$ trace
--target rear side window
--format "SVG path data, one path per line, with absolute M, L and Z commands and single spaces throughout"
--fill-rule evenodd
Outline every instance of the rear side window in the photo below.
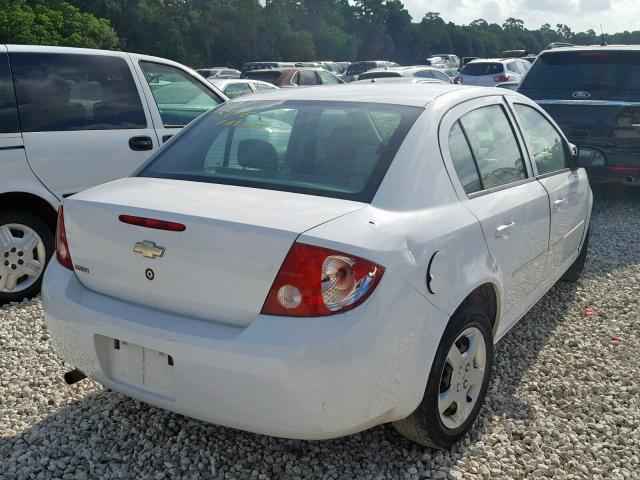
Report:
M 474 76 L 493 75 L 499 74 L 504 72 L 504 67 L 501 63 L 493 62 L 489 63 L 483 62 L 481 63 L 470 63 L 464 66 L 460 73 L 466 75 Z
M 541 175 L 565 169 L 569 167 L 565 146 L 562 137 L 548 120 L 541 114 L 529 106 L 521 104 L 515 104 L 515 109 L 519 119 L 528 150 L 532 160 L 536 163 L 538 172 Z
M 527 175 L 520 149 L 510 124 L 502 107 L 498 105 L 494 105 L 474 110 L 460 117 L 460 123 L 467 137 L 481 177 L 483 189 L 488 189 L 525 179 Z
M 15 86 L 22 129 L 26 132 L 53 131 L 129 129 L 146 128 L 146 120 L 142 104 L 129 67 L 125 60 L 119 57 L 77 54 L 11 53 L 10 58 L 15 82 Z
M 299 74 L 298 80 L 298 84 L 302 86 L 316 85 L 319 83 L 315 71 L 311 70 L 301 70 L 297 73 Z
M 20 130 L 16 101 L 8 58 L 6 53 L 0 53 L 0 133 L 18 133 Z
M 640 51 L 601 51 L 552 52 L 541 55 L 532 66 L 522 88 L 549 89 L 567 89 L 573 91 L 592 91 L 596 90 L 611 91 L 621 90 L 632 91 L 640 91 Z
M 460 124 L 457 121 L 452 128 L 449 135 L 449 148 L 450 154 L 454 167 L 459 178 L 466 193 L 469 194 L 482 190 L 482 186 L 478 170 L 468 143 Z
M 208 114 L 182 134 L 179 140 L 168 145 L 139 175 L 146 177 L 169 178 L 293 192 L 370 202 L 375 194 L 387 170 L 409 130 L 423 109 L 413 107 L 354 102 L 294 101 L 255 101 L 224 104 Z
M 257 81 L 254 85 L 258 91 L 267 90 L 272 90 L 276 89 L 276 87 L 269 84 L 262 83 L 258 82 Z
M 321 80 L 322 84 L 326 84 L 328 85 L 341 83 L 340 80 L 330 73 L 320 70 L 317 72 Z
M 221 103 L 221 99 L 190 75 L 182 70 L 172 66 L 150 62 L 139 62 L 159 110 L 162 121 L 165 128 L 182 127 L 206 111 Z

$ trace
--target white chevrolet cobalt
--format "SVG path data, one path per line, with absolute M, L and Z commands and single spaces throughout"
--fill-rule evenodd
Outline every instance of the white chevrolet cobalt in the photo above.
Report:
M 236 99 L 201 116 L 151 158 L 134 176 L 89 189 L 65 200 L 58 219 L 57 256 L 44 275 L 43 300 L 53 342 L 64 359 L 78 368 L 65 376 L 70 383 L 87 375 L 108 387 L 157 406 L 214 423 L 275 436 L 308 439 L 325 439 L 349 434 L 389 421 L 404 435 L 426 446 L 449 447 L 469 430 L 482 405 L 492 366 L 495 344 L 559 279 L 576 280 L 585 264 L 592 197 L 585 170 L 577 168 L 577 154 L 548 115 L 529 99 L 508 90 L 428 84 L 412 86 L 360 84 L 295 91 L 275 91 Z

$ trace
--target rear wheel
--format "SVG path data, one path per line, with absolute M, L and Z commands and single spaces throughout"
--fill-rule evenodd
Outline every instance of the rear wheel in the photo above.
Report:
M 442 337 L 428 380 L 423 400 L 417 409 L 407 418 L 393 423 L 398 432 L 409 439 L 426 446 L 440 448 L 448 448 L 463 437 L 470 429 L 482 405 L 488 384 L 493 360 L 493 341 L 489 319 L 484 309 L 474 306 L 460 308 L 453 316 Z
M 54 238 L 51 229 L 38 217 L 28 212 L 16 211 L 2 211 L 0 215 L 0 305 L 13 301 L 19 301 L 36 295 L 40 290 L 44 270 L 54 251 Z
M 566 282 L 573 283 L 577 282 L 583 273 L 586 261 L 588 250 L 590 232 L 591 231 L 587 230 L 583 245 L 579 255 L 574 262 L 564 274 L 561 279 Z

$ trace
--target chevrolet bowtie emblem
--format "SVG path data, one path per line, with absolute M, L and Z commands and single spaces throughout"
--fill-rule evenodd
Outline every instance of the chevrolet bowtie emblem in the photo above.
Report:
M 164 255 L 165 249 L 164 247 L 158 246 L 153 241 L 146 241 L 141 242 L 137 242 L 134 247 L 133 251 L 142 255 L 147 258 L 152 258 L 161 257 Z

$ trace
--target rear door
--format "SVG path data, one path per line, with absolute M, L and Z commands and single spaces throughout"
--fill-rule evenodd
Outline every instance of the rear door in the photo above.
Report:
M 59 198 L 71 195 L 89 187 L 127 176 L 140 166 L 158 145 L 148 112 L 142 101 L 140 85 L 133 75 L 127 58 L 119 55 L 55 52 L 45 52 L 39 49 L 9 46 L 9 56 L 13 75 L 26 155 L 34 174 Z
M 226 100 L 213 89 L 215 88 L 208 82 L 194 75 L 187 70 L 173 64 L 159 62 L 155 59 L 148 59 L 134 55 L 130 55 L 135 69 L 140 79 L 150 108 L 152 121 L 160 144 L 164 143 L 190 122 L 202 114 Z
M 19 120 L 14 89 L 6 46 L 0 44 L 0 158 L 8 157 L 9 155 L 13 156 L 16 152 L 7 153 L 6 150 L 20 150 L 19 156 L 24 157 L 22 136 L 20 130 Z
M 549 197 L 551 217 L 547 277 L 558 278 L 570 265 L 575 260 L 584 232 L 588 205 L 589 185 L 586 172 L 582 169 L 572 171 L 569 167 L 571 153 L 563 136 L 543 114 L 532 106 L 513 101 L 512 106 L 516 114 L 536 176 L 548 193 Z
M 490 97 L 464 103 L 450 112 L 443 121 L 440 137 L 446 164 L 452 178 L 457 179 L 454 184 L 463 203 L 474 215 L 481 224 L 489 251 L 503 279 L 503 314 L 506 321 L 502 323 L 501 328 L 507 328 L 521 316 L 538 297 L 544 279 L 549 230 L 549 206 L 547 192 L 534 177 L 519 143 L 519 137 L 514 129 L 507 109 L 501 97 Z

